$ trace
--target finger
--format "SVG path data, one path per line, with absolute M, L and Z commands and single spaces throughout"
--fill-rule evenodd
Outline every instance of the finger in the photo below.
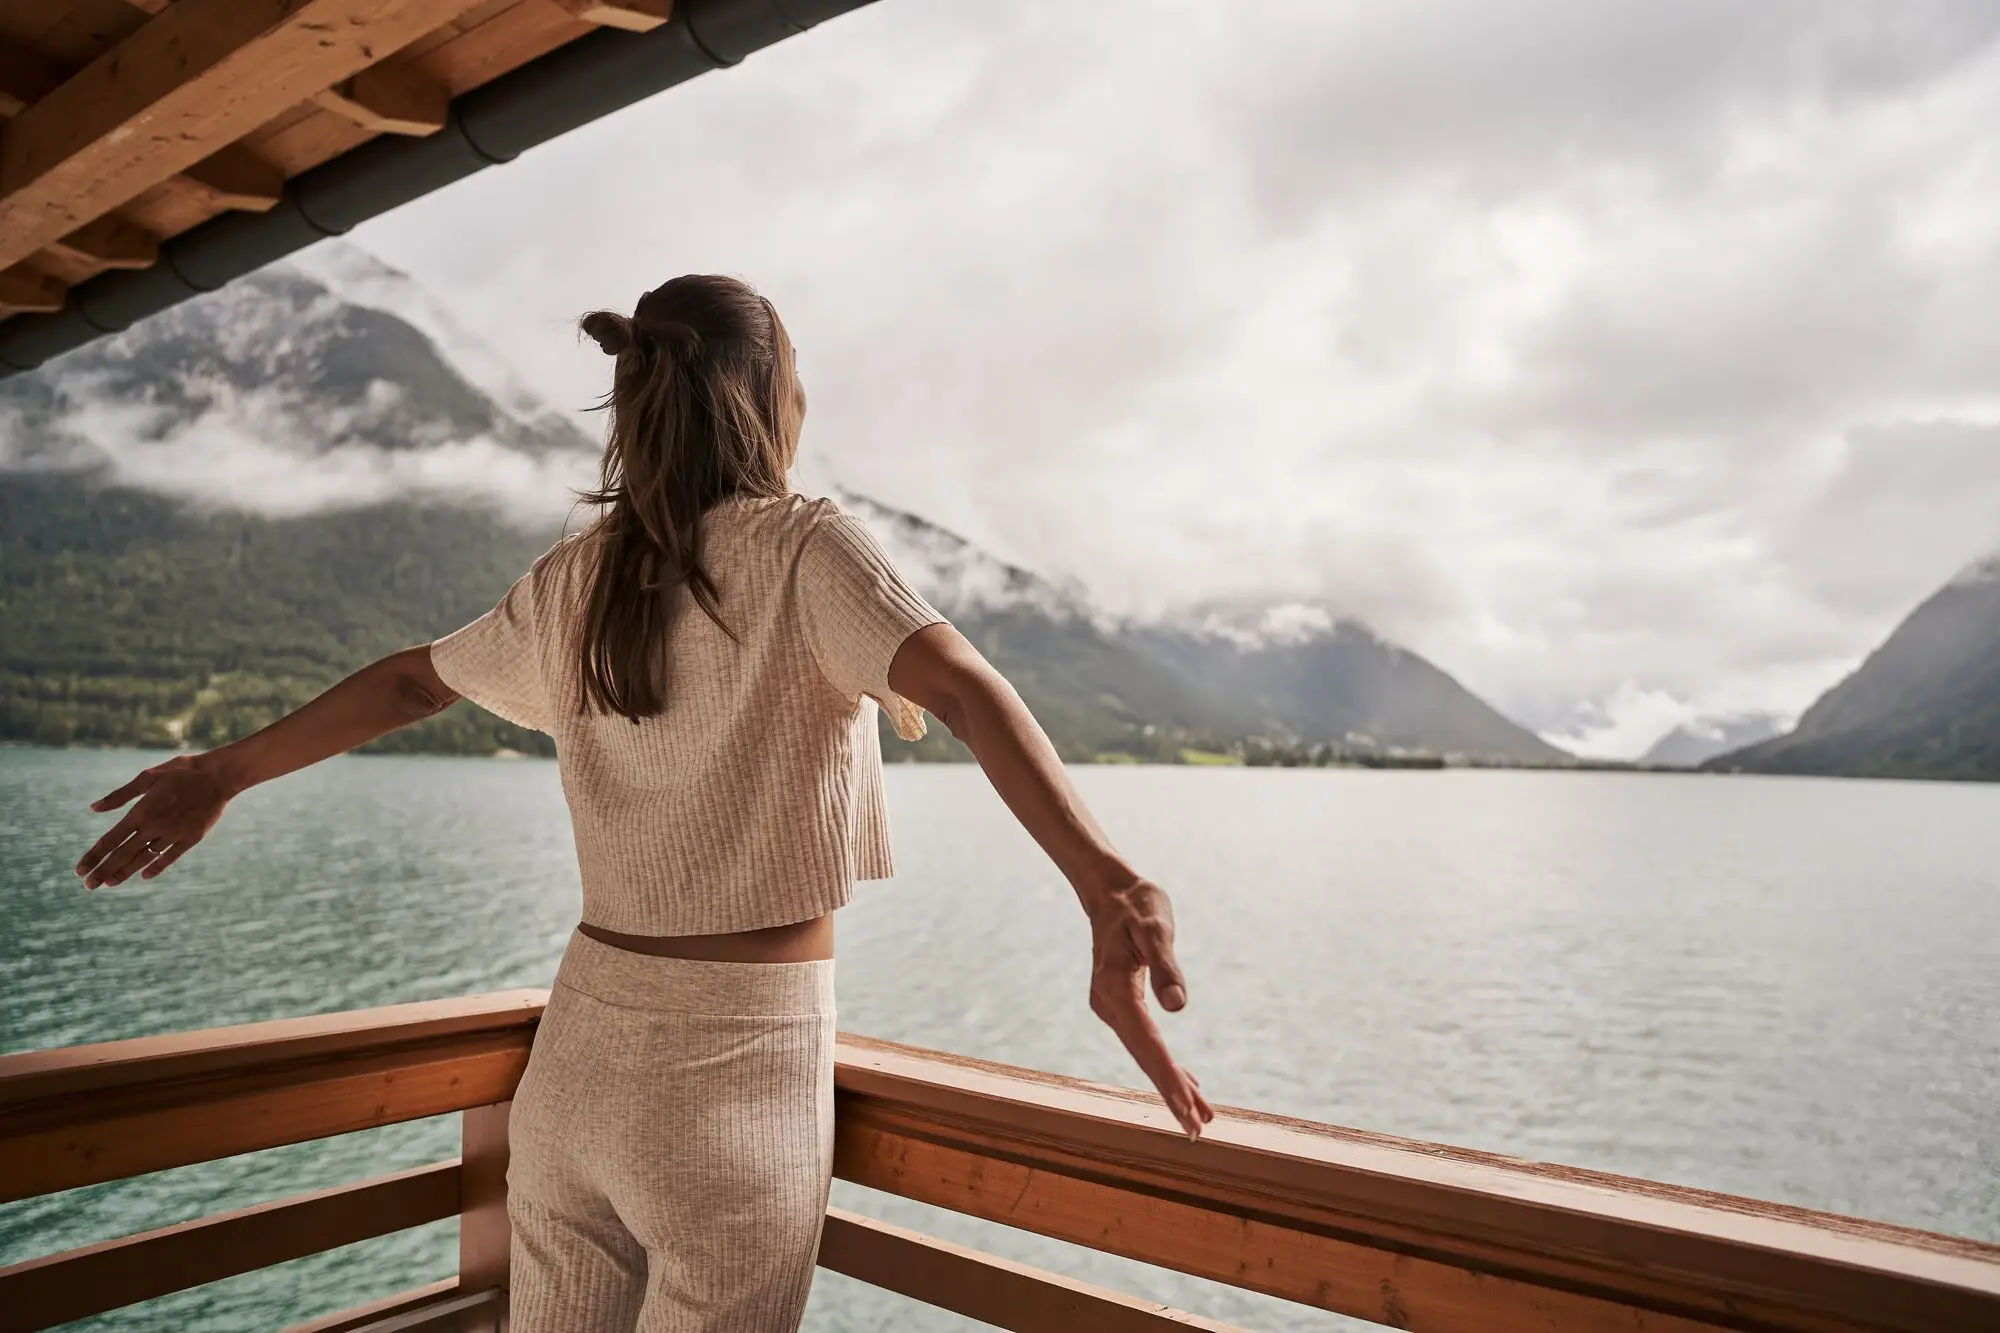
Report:
M 106 857 L 93 877 L 96 886 L 115 886 L 124 882 L 134 872 L 152 858 L 162 839 L 157 836 L 150 836 L 143 831 L 135 831 L 134 836 Z
M 1212 1120 L 1213 1114 L 1191 1073 L 1174 1062 L 1158 1029 L 1144 1009 L 1136 1011 L 1126 1045 L 1189 1138 L 1198 1138 L 1202 1127 Z
M 95 801 L 89 806 L 92 810 L 102 812 L 118 808 L 149 788 L 154 780 L 154 772 L 150 769 L 141 772 L 125 784 Z
M 81 876 L 89 877 L 106 857 L 130 837 L 137 825 L 137 811 L 129 812 L 91 846 L 77 864 L 74 872 Z
M 1185 1129 L 1193 1130 L 1193 1088 L 1186 1084 L 1184 1074 L 1175 1063 L 1158 1028 L 1144 1005 L 1142 982 L 1136 971 L 1110 984 L 1092 1006 L 1113 1031 Z
M 1183 1008 L 1187 998 L 1186 981 L 1173 950 L 1171 926 L 1160 925 L 1148 927 L 1139 932 L 1140 952 L 1150 974 L 1154 991 L 1162 1007 L 1169 1012 L 1176 1012 Z
M 157 852 L 153 860 L 145 866 L 141 873 L 141 878 L 147 880 L 157 876 L 177 860 L 187 850 L 194 845 L 194 841 L 177 841 Z
M 1185 1134 L 1191 1139 L 1199 1138 L 1203 1128 L 1211 1117 L 1208 1113 L 1198 1091 L 1186 1080 L 1185 1071 L 1177 1071 L 1179 1077 L 1171 1093 L 1163 1093 L 1163 1098 Z

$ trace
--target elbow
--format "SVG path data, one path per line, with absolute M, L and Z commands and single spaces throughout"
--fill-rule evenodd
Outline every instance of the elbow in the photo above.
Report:
M 405 725 L 419 721 L 441 712 L 455 702 L 456 696 L 440 691 L 432 681 L 428 681 L 418 674 L 407 670 L 397 670 L 392 673 L 390 695 L 393 708 L 399 723 Z
M 960 675 L 938 701 L 943 711 L 931 710 L 956 739 L 976 751 L 978 737 L 996 717 L 1004 716 L 1009 702 L 1018 699 L 1010 684 L 996 672 L 982 663 L 983 670 L 967 671 Z
M 969 742 L 965 709 L 963 701 L 956 693 L 950 693 L 936 700 L 928 709 L 937 720 L 954 737 L 962 742 Z

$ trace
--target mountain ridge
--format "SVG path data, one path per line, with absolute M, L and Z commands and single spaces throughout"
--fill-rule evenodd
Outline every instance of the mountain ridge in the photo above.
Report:
M 2000 780 L 2000 552 L 1971 563 L 1912 610 L 1855 670 L 1815 701 L 1787 734 L 1709 759 L 1702 767 L 1710 770 L 1871 777 Z
M 0 387 L 0 506 L 11 528 L 0 548 L 0 626 L 8 638 L 0 738 L 207 744 L 270 718 L 376 653 L 443 633 L 482 610 L 554 535 L 563 517 L 551 498 L 590 480 L 599 449 L 570 418 L 541 403 L 501 359 L 404 276 L 349 246 L 260 272 Z M 867 521 L 898 565 L 1018 687 L 1068 758 L 1181 759 L 1188 751 L 1318 755 L 1415 749 L 1501 762 L 1561 762 L 1567 756 L 1495 712 L 1428 661 L 1320 608 L 1211 609 L 1191 625 L 1138 625 L 1103 614 L 1082 589 L 1007 563 L 920 516 L 832 486 L 839 502 Z M 503 746 L 496 719 L 474 720 L 403 744 Z M 940 729 L 921 746 L 890 745 L 902 757 L 966 757 Z M 269 555 L 289 548 L 316 551 L 317 567 Z M 504 748 L 540 748 L 532 739 L 509 735 Z
M 1780 734 L 1786 729 L 1777 715 L 1766 713 L 1701 718 L 1675 726 L 1662 736 L 1635 762 L 1642 767 L 1665 767 L 1694 768 L 1714 757 L 1758 743 Z

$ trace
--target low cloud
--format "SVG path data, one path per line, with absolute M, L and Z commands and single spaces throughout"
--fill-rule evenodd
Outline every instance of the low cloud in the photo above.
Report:
M 414 448 L 389 449 L 327 431 L 323 420 L 310 432 L 299 419 L 298 404 L 275 393 L 239 395 L 189 421 L 145 404 L 84 400 L 63 416 L 61 432 L 35 440 L 32 459 L 18 425 L 0 431 L 0 465 L 93 469 L 110 482 L 184 499 L 200 505 L 241 509 L 282 517 L 407 500 L 487 506 L 529 529 L 560 524 L 575 490 L 594 481 L 594 456 L 552 452 L 536 457 L 486 437 L 463 438 Z

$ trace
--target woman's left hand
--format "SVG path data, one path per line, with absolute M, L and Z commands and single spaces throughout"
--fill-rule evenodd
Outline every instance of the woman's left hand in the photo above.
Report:
M 89 849 L 75 867 L 75 873 L 85 878 L 87 888 L 120 885 L 136 871 L 146 880 L 156 876 L 207 835 L 217 822 L 232 794 L 216 773 L 193 757 L 180 756 L 141 772 L 129 782 L 91 804 L 92 811 L 112 811 L 138 797 L 137 804 Z
M 1190 1138 L 1197 1138 L 1214 1115 L 1193 1074 L 1176 1062 L 1145 1002 L 1148 977 L 1163 1008 L 1172 1013 L 1185 1007 L 1187 986 L 1174 952 L 1174 925 L 1170 899 L 1158 885 L 1135 876 L 1114 890 L 1101 890 L 1086 900 L 1092 931 L 1091 1012 L 1112 1029 Z

